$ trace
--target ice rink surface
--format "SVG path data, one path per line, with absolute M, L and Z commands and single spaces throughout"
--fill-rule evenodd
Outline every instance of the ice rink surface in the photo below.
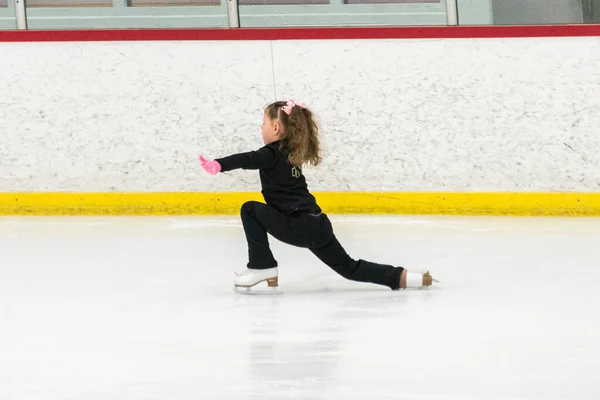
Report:
M 384 287 L 344 280 L 308 252 L 271 239 L 273 251 L 280 264 L 280 296 L 252 296 L 235 294 L 232 289 L 233 272 L 244 270 L 248 251 L 238 217 L 0 217 L 0 400 L 365 399 L 540 399 L 600 399 L 600 219 L 478 217 L 330 216 L 339 239 L 352 257 L 403 266 L 416 271 L 429 270 L 441 283 L 429 289 L 392 291 Z

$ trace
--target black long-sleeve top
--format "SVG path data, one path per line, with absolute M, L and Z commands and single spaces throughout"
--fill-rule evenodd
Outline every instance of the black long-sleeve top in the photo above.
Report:
M 287 150 L 280 140 L 269 144 L 255 151 L 235 154 L 226 157 L 215 159 L 221 164 L 221 173 L 237 169 L 253 170 L 258 169 L 262 188 L 261 192 L 267 204 L 272 206 L 284 214 L 290 214 L 296 212 L 307 212 L 313 214 L 317 214 L 321 212 L 314 196 L 309 192 L 306 180 L 301 170 L 289 163 Z

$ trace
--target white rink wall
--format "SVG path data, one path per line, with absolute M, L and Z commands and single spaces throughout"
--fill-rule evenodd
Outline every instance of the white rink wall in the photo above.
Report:
M 0 192 L 71 192 L 256 191 L 259 184 L 257 173 L 238 171 L 215 177 L 205 174 L 198 164 L 199 152 L 211 158 L 259 148 L 263 106 L 276 99 L 303 99 L 317 114 L 322 126 L 325 161 L 320 167 L 306 170 L 312 191 L 509 191 L 532 192 L 559 191 L 600 192 L 600 37 L 495 39 L 263 41 L 0 43 Z

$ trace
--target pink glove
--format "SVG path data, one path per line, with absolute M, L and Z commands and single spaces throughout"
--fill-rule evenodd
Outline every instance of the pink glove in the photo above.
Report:
M 206 160 L 201 154 L 200 156 L 200 162 L 202 167 L 209 173 L 213 175 L 215 175 L 221 171 L 221 166 L 217 161 L 211 160 Z

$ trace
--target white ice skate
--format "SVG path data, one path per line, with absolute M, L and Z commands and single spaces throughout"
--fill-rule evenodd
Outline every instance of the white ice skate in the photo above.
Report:
M 234 290 L 237 292 L 247 294 L 281 294 L 278 290 L 278 267 L 266 269 L 247 269 L 242 273 L 237 275 L 234 281 Z M 268 289 L 269 290 L 265 291 L 256 290 L 252 288 L 260 283 L 266 281 Z
M 430 275 L 429 271 L 423 273 L 411 272 L 404 270 L 402 276 L 401 274 L 400 287 L 401 289 L 410 288 L 421 288 L 431 286 L 433 282 L 439 282 Z

